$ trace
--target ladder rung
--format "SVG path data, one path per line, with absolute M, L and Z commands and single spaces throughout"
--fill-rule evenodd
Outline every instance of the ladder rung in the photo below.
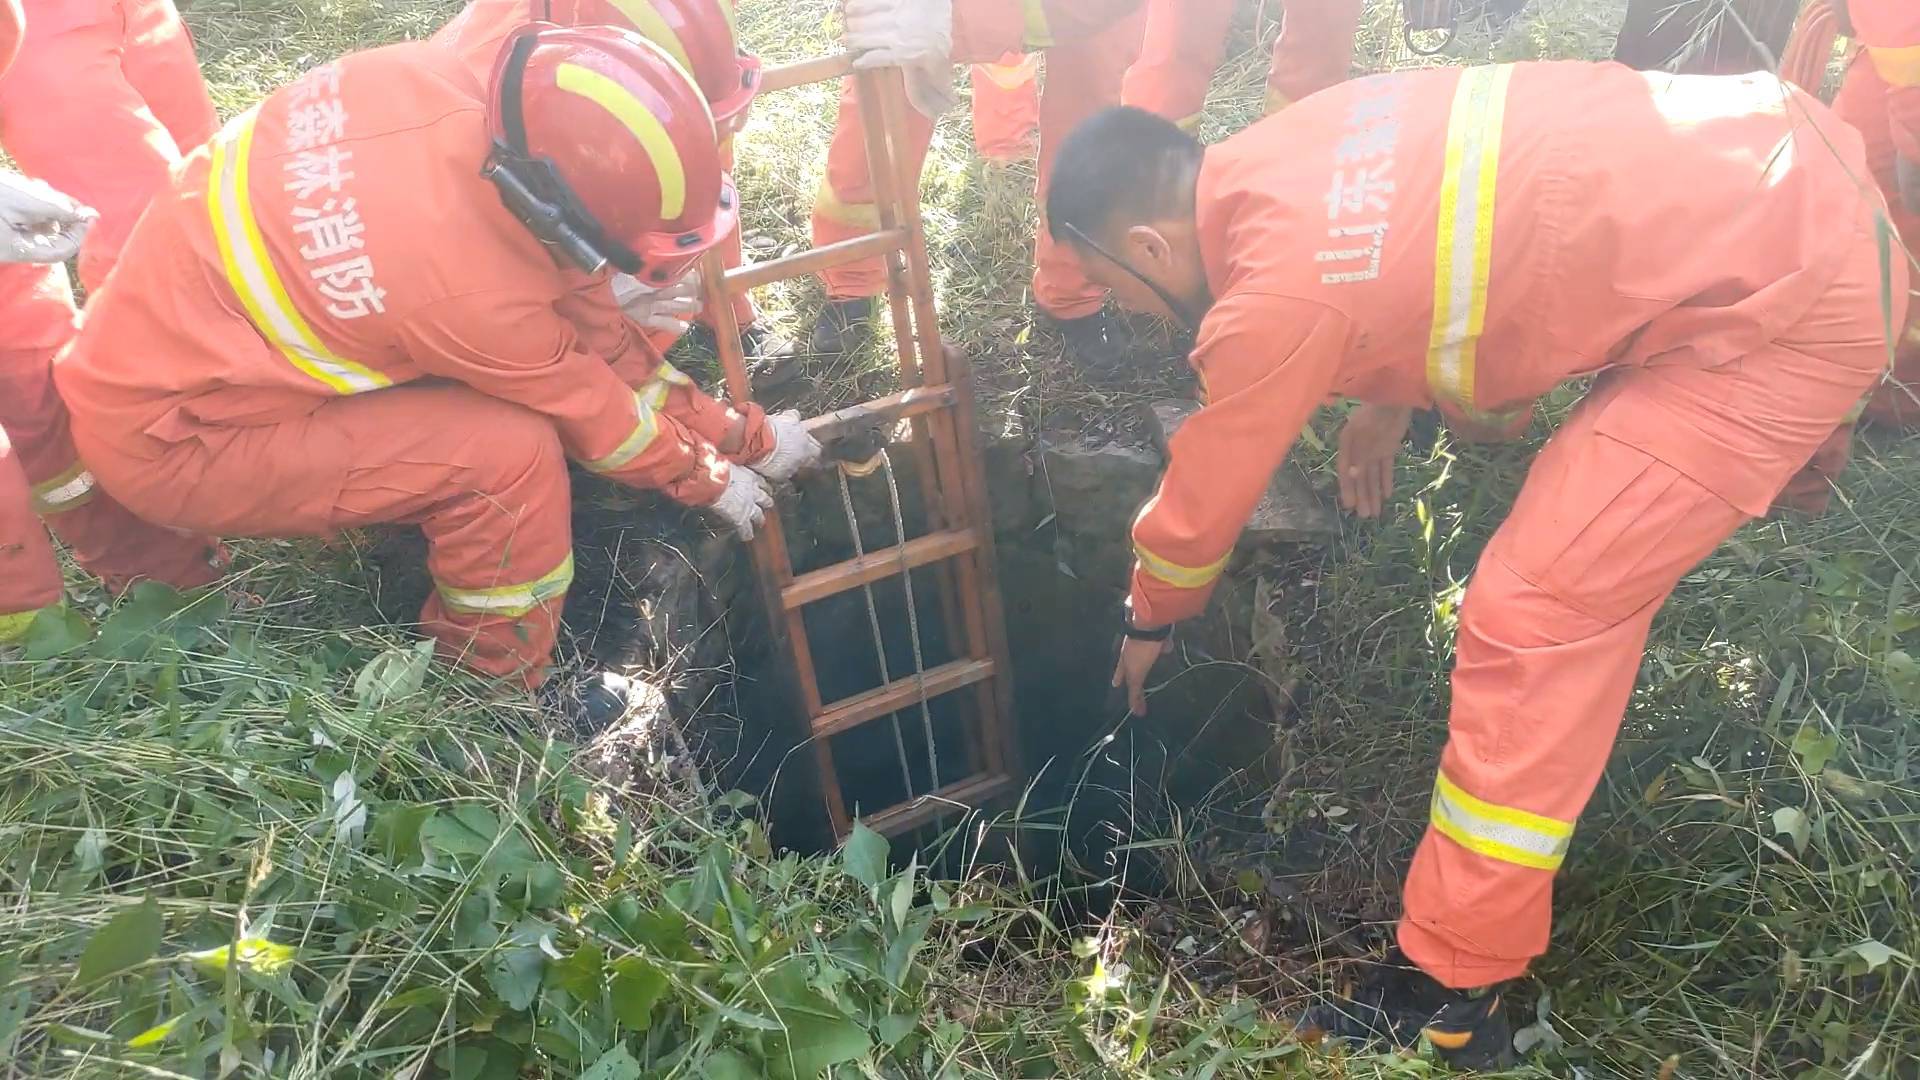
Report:
M 994 675 L 995 666 L 992 660 L 965 658 L 927 669 L 919 683 L 910 676 L 832 704 L 812 720 L 814 736 L 824 738 L 901 710 L 919 701 L 923 682 L 926 696 L 930 699 L 984 680 Z
M 770 67 L 764 71 L 759 92 L 766 93 L 839 78 L 852 72 L 852 55 L 847 52 Z
M 957 392 L 952 384 L 941 384 L 916 387 L 808 419 L 804 426 L 809 433 L 822 443 L 829 443 L 846 434 L 854 427 L 870 423 L 897 424 L 900 420 L 952 406 L 956 402 Z
M 813 248 L 763 262 L 757 262 L 726 271 L 724 279 L 728 292 L 735 295 L 774 282 L 806 276 L 863 259 L 883 255 L 903 249 L 910 236 L 905 228 L 893 228 Z
M 1005 793 L 1014 783 L 1013 778 L 1007 775 L 981 774 L 955 783 L 930 794 L 883 810 L 862 818 L 869 828 L 886 835 L 897 835 L 949 814 L 976 809 Z
M 785 608 L 791 610 L 881 579 L 901 575 L 903 568 L 912 569 L 967 553 L 978 547 L 978 535 L 973 529 L 935 532 L 912 540 L 903 545 L 885 548 L 802 575 L 781 591 Z

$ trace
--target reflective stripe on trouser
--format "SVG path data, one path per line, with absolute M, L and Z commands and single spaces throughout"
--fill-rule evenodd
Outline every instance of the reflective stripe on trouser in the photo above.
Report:
M 0 428 L 0 624 L 9 616 L 26 615 L 28 623 L 36 611 L 58 601 L 62 591 L 61 573 L 45 529 L 30 507 L 28 482 L 4 428 Z M 21 620 L 14 618 L 15 629 L 25 630 Z M 0 644 L 5 642 L 4 626 L 0 626 Z
M 439 654 L 491 675 L 537 684 L 550 662 L 571 548 L 566 460 L 554 425 L 540 414 L 459 385 L 407 385 L 374 393 L 326 400 L 311 413 L 270 424 L 242 427 L 202 427 L 180 442 L 163 443 L 134 431 L 79 428 L 81 450 L 105 487 L 139 510 L 175 524 L 230 535 L 285 537 L 319 535 L 386 522 L 418 524 L 428 540 L 428 572 L 437 586 L 421 611 L 422 628 L 437 640 Z M 185 476 L 195 480 L 183 488 L 172 479 Z
M 101 219 L 88 234 L 79 261 L 81 278 L 90 289 L 99 286 L 149 200 L 167 184 L 170 166 L 210 137 L 218 123 L 183 23 L 170 0 L 114 0 L 105 3 L 32 3 L 20 56 L 0 81 L 0 141 L 19 168 L 99 211 Z
M 1046 75 L 1039 102 L 1040 143 L 1038 168 L 1041 184 L 1036 199 L 1042 202 L 1053 150 L 1074 127 L 1100 109 L 1118 102 L 1121 78 L 1140 47 L 1143 10 L 1138 9 L 1089 37 L 1058 43 L 1047 50 Z M 811 233 L 817 246 L 872 232 L 877 225 L 857 98 L 850 80 L 843 85 L 839 113 L 828 157 L 827 175 L 814 208 Z M 1043 225 L 1036 238 L 1035 301 L 1042 310 L 1064 319 L 1097 312 L 1106 294 L 1086 278 L 1072 252 L 1055 248 Z M 884 265 L 876 258 L 825 271 L 822 275 L 829 296 L 836 299 L 879 295 L 886 287 Z M 931 135 L 932 123 L 910 108 L 907 117 L 907 175 L 919 176 Z M 988 62 L 1019 46 L 1024 27 L 1011 25 L 989 42 L 979 43 L 987 51 L 969 55 L 956 50 L 955 62 Z
M 211 159 L 207 184 L 208 212 L 227 283 L 246 311 L 255 331 L 281 353 L 286 362 L 332 393 L 350 395 L 392 386 L 391 378 L 330 350 L 295 306 L 263 240 L 251 200 L 250 183 L 252 141 L 258 106 L 236 117 L 210 143 Z
M 973 65 L 970 74 L 972 90 L 972 118 L 975 148 L 982 157 L 991 161 L 1014 161 L 1034 151 L 1038 120 L 1038 88 L 1036 79 L 1039 53 L 1022 55 L 1015 54 L 999 63 Z
M 182 589 L 205 585 L 219 576 L 217 544 L 209 537 L 185 535 L 141 521 L 106 494 L 81 464 L 71 438 L 69 415 L 52 382 L 52 365 L 56 349 L 71 334 L 71 296 L 62 267 L 0 266 L 0 344 L 42 342 L 38 348 L 0 348 L 0 425 L 9 431 L 15 455 L 31 489 L 29 512 L 40 512 L 82 568 L 102 579 L 109 591 L 120 592 L 140 578 L 152 578 Z
M 1824 298 L 1776 341 L 1711 369 L 1675 365 L 1610 370 L 1541 451 L 1512 510 L 1483 555 L 1461 605 L 1447 746 L 1442 758 L 1431 824 L 1409 871 L 1399 941 L 1410 958 L 1448 986 L 1479 986 L 1520 975 L 1548 943 L 1552 882 L 1563 843 L 1598 782 L 1635 682 L 1652 618 L 1678 581 L 1767 500 L 1748 507 L 1747 491 L 1780 491 L 1828 439 L 1884 364 L 1877 261 L 1871 244 L 1861 243 Z

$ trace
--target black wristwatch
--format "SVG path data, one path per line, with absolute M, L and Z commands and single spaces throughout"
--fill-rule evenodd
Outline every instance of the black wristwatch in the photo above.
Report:
M 1123 633 L 1126 638 L 1133 640 L 1155 642 L 1168 640 L 1172 636 L 1173 630 L 1173 623 L 1154 628 L 1143 628 L 1134 625 L 1128 618 L 1123 625 Z

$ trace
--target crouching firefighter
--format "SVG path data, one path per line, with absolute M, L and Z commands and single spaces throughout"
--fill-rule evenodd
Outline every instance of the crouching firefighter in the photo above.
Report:
M 1782 499 L 1817 505 L 1844 457 L 1850 420 L 1890 356 L 1884 327 L 1902 325 L 1908 274 L 1895 259 L 1885 311 L 1874 229 L 1884 206 L 1868 184 L 1862 140 L 1815 100 L 1766 75 L 1724 79 L 1643 74 L 1615 65 L 1563 63 L 1413 71 L 1331 87 L 1210 148 L 1143 110 L 1113 109 L 1085 123 L 1060 151 L 1046 213 L 1051 229 L 1124 304 L 1192 324 L 1205 406 L 1172 438 L 1167 473 L 1132 527 L 1136 559 L 1117 681 L 1142 713 L 1145 682 L 1174 624 L 1201 613 L 1244 524 L 1314 409 L 1334 394 L 1359 399 L 1341 431 L 1336 462 L 1343 504 L 1368 517 L 1381 511 L 1412 410 L 1439 407 L 1457 431 L 1510 432 L 1539 395 L 1589 375 L 1595 384 L 1540 452 L 1513 509 L 1481 556 L 1460 609 L 1447 742 L 1433 789 L 1430 824 L 1406 879 L 1396 954 L 1349 999 L 1309 1015 L 1309 1031 L 1410 1043 L 1423 1035 L 1455 1063 L 1484 1066 L 1512 1052 L 1500 991 L 1548 947 L 1552 884 L 1605 764 L 1635 680 L 1651 620 L 1679 579 L 1741 525 Z
M 698 89 L 659 47 L 623 30 L 531 25 L 509 34 L 488 84 L 448 49 L 416 42 L 356 53 L 311 71 L 228 124 L 151 206 L 57 374 L 83 455 L 108 491 L 154 521 L 213 534 L 290 537 L 396 521 L 423 527 L 435 589 L 420 617 L 444 657 L 533 687 L 545 679 L 571 571 L 567 464 L 710 511 L 747 538 L 772 500 L 764 479 L 786 479 L 819 452 L 798 422 L 716 403 L 659 357 L 621 314 L 608 282 L 611 269 L 657 285 L 673 281 L 736 226 L 736 194 L 719 165 L 715 125 Z

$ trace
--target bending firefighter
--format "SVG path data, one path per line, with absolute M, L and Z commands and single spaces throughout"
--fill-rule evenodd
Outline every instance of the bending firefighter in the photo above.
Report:
M 458 53 L 478 79 L 486 79 L 508 33 L 534 20 L 566 26 L 604 25 L 632 31 L 660 46 L 690 75 L 707 100 L 721 138 L 721 167 L 732 169 L 733 139 L 746 120 L 760 81 L 760 61 L 737 48 L 732 0 L 472 0 L 429 40 Z M 698 276 L 691 276 L 683 287 L 659 287 L 616 273 L 613 286 L 626 312 L 643 326 L 661 329 L 651 339 L 663 351 L 688 327 L 683 315 L 698 314 Z M 758 384 L 773 385 L 799 374 L 796 346 L 762 324 L 749 296 L 736 296 L 733 309 Z M 723 242 L 727 267 L 740 266 L 743 256 L 740 233 L 736 228 Z M 711 330 L 711 317 L 703 315 L 700 326 Z
M 0 639 L 25 630 L 34 610 L 58 600 L 61 580 L 44 529 L 53 528 L 82 568 L 100 577 L 110 591 L 119 592 L 141 577 L 152 577 L 184 589 L 209 583 L 217 577 L 225 552 L 214 541 L 150 525 L 101 492 L 70 440 L 67 413 L 55 391 L 52 368 L 55 355 L 73 336 L 78 319 L 64 262 L 95 248 L 98 215 L 40 182 L 0 172 L 0 424 L 6 444 L 0 470 L 0 592 Z M 24 15 L 15 0 L 0 0 L 0 74 L 0 88 L 17 86 L 8 66 L 22 47 L 52 48 L 38 36 L 27 35 Z M 135 204 L 118 206 L 118 214 L 129 227 L 147 198 L 143 191 Z M 0 128 L 11 138 L 26 129 L 0 118 Z M 122 181 L 140 170 L 103 167 Z M 0 115 L 7 97 L 0 93 Z
M 1512 511 L 1481 557 L 1460 612 L 1449 727 L 1426 832 L 1406 881 L 1398 960 L 1364 983 L 1356 999 L 1315 1011 L 1311 1027 L 1338 1035 L 1429 1039 L 1454 1061 L 1484 1065 L 1511 1052 L 1499 991 L 1547 948 L 1553 880 L 1602 771 L 1635 680 L 1651 619 L 1680 578 L 1740 526 L 1784 496 L 1815 504 L 1843 461 L 1851 415 L 1886 367 L 1885 325 L 1903 318 L 1908 275 L 1897 262 L 1886 312 L 1874 233 L 1881 200 L 1867 187 L 1862 141 L 1815 100 L 1764 74 L 1737 79 L 1643 75 L 1615 65 L 1534 64 L 1405 72 L 1330 88 L 1211 148 L 1142 110 L 1113 109 L 1086 123 L 1061 151 L 1047 209 L 1051 229 L 1124 304 L 1193 324 L 1205 407 L 1173 437 L 1167 474 L 1137 520 L 1127 639 L 1115 679 L 1144 712 L 1146 680 L 1174 624 L 1201 613 L 1246 520 L 1314 409 L 1335 394 L 1359 399 L 1340 436 L 1337 463 L 1343 503 L 1368 517 L 1381 511 L 1412 410 L 1438 406 L 1458 431 L 1507 432 L 1542 393 L 1591 375 L 1595 385 L 1541 452 Z
M 716 404 L 658 356 L 619 311 L 609 283 L 609 267 L 653 285 L 672 282 L 735 226 L 735 193 L 719 164 L 714 122 L 699 92 L 662 49 L 622 30 L 530 25 L 509 35 L 489 81 L 437 46 L 415 42 L 355 54 L 313 70 L 230 123 L 150 208 L 56 375 L 84 454 L 107 490 L 157 521 L 216 534 L 298 537 L 391 520 L 423 526 L 435 588 L 421 619 L 445 656 L 533 686 L 544 679 L 571 570 L 567 461 L 634 488 L 657 489 L 750 535 L 771 498 L 762 477 L 787 478 L 819 451 L 796 421 Z

